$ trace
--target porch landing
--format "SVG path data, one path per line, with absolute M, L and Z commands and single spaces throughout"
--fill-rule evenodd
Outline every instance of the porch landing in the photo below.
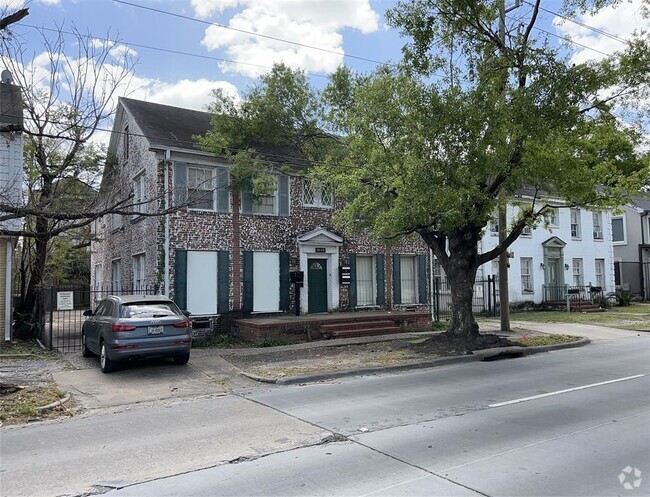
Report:
M 362 312 L 348 312 L 328 314 L 315 314 L 300 316 L 285 315 L 247 318 L 234 320 L 232 324 L 233 334 L 244 340 L 251 341 L 260 341 L 265 339 L 286 340 L 294 342 L 318 340 L 323 338 L 365 336 L 397 333 L 416 330 L 429 330 L 431 325 L 431 314 L 427 312 L 397 311 L 366 311 Z

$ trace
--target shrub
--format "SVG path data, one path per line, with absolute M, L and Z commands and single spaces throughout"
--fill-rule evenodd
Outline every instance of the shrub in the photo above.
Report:
M 634 295 L 628 290 L 622 289 L 617 289 L 615 294 L 617 299 L 618 305 L 622 307 L 631 305 L 632 300 Z
M 592 298 L 592 302 L 593 304 L 598 306 L 603 309 L 609 309 L 611 306 L 611 300 L 601 293 Z

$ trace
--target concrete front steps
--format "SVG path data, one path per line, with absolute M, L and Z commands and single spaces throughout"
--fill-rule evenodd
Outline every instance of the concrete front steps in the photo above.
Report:
M 594 304 L 591 301 L 585 300 L 583 301 L 572 301 L 570 304 L 570 310 L 573 312 L 593 313 L 598 312 L 604 312 L 604 309 Z
M 403 330 L 392 320 L 370 320 L 368 321 L 359 321 L 345 323 L 323 324 L 320 327 L 321 338 L 340 338 L 357 337 L 381 335 L 399 333 Z

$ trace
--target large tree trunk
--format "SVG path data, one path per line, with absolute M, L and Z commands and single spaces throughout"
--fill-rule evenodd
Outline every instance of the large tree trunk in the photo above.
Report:
M 445 234 L 446 236 L 435 236 L 426 232 L 420 233 L 436 256 L 446 275 L 451 294 L 451 317 L 447 331 L 448 336 L 456 340 L 461 340 L 469 345 L 479 336 L 479 328 L 473 314 L 473 294 L 475 279 L 478 267 L 478 242 L 480 237 L 481 227 L 470 226 L 464 229 Z
M 463 265 L 454 264 L 452 260 L 447 273 L 447 278 L 450 289 L 451 297 L 451 317 L 447 331 L 447 333 L 455 338 L 462 339 L 468 342 L 473 341 L 479 334 L 479 328 L 473 314 L 473 294 L 476 271 L 476 267 L 470 267 Z

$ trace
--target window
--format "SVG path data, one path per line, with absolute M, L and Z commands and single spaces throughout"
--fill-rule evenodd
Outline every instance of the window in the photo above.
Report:
M 134 198 L 133 202 L 134 204 L 133 211 L 140 213 L 145 213 L 147 209 L 146 210 L 145 197 L 145 174 L 143 173 L 136 177 L 133 181 L 133 190 Z
M 604 292 L 605 286 L 604 273 L 605 263 L 604 259 L 595 259 L 595 286 L 600 287 Z
M 276 178 L 276 191 L 271 195 L 262 197 L 257 199 L 253 198 L 252 191 L 242 191 L 242 213 L 247 214 L 257 214 L 270 215 L 289 216 L 289 177 L 285 175 L 278 175 Z
M 593 224 L 593 240 L 603 240 L 602 219 L 602 212 L 592 212 Z
M 625 222 L 623 217 L 614 217 L 611 219 L 612 229 L 612 242 L 620 244 L 626 244 Z
M 441 283 L 446 282 L 446 276 L 444 271 L 439 261 L 436 257 L 433 261 L 433 276 L 435 281 L 439 289 Z
M 373 265 L 374 258 L 371 256 L 364 256 L 356 255 L 356 274 L 357 296 L 357 305 L 361 306 L 368 305 L 375 305 L 376 301 L 375 292 L 375 284 L 374 263 Z
M 129 126 L 124 127 L 123 138 L 123 154 L 125 159 L 129 159 L 130 149 L 130 141 L 129 130 Z
M 417 277 L 416 256 L 400 256 L 400 273 L 401 295 L 401 304 L 413 304 L 417 303 Z
M 303 205 L 311 207 L 332 208 L 334 198 L 332 185 L 328 183 L 314 182 L 308 179 L 304 179 L 303 196 Z
M 123 216 L 120 214 L 112 214 L 111 217 L 111 227 L 113 231 L 122 228 L 123 224 Z
M 527 226 L 529 225 L 523 227 L 521 234 L 523 236 L 532 236 L 532 230 L 531 226 Z
M 102 288 L 103 283 L 102 278 L 103 280 L 102 273 L 103 273 L 101 264 L 96 264 L 94 267 L 94 272 L 93 283 L 94 281 L 93 290 L 96 291 L 100 291 Z M 96 297 L 98 296 L 97 294 Z
M 145 289 L 145 263 L 146 261 L 145 254 L 140 254 L 133 257 L 133 291 L 136 292 L 141 291 Z
M 580 213 L 580 209 L 574 208 L 570 209 L 571 221 L 571 234 L 572 238 L 581 238 L 581 232 Z
M 117 294 L 121 293 L 121 261 L 118 259 L 111 262 L 111 292 Z
M 559 227 L 559 222 L 558 209 L 554 207 L 550 207 L 545 213 L 544 216 L 549 225 L 553 227 Z
M 489 230 L 492 236 L 498 236 L 499 230 L 498 218 L 495 217 L 495 218 L 491 220 L 489 226 Z
M 187 186 L 188 190 L 187 197 L 188 206 L 193 209 L 206 210 L 215 210 L 215 200 L 216 194 L 214 186 L 215 184 L 215 168 L 210 167 L 188 166 L 187 175 Z
M 573 286 L 579 287 L 584 286 L 583 273 L 583 260 L 580 258 L 574 258 L 572 262 L 573 268 Z
M 532 258 L 526 257 L 521 257 L 520 261 L 521 283 L 522 293 L 530 293 L 534 292 L 533 281 L 532 262 Z

